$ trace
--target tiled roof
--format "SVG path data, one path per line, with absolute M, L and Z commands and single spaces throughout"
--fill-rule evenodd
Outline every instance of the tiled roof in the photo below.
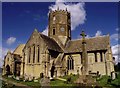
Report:
M 58 44 L 57 44 L 55 40 L 47 36 L 40 33 L 39 33 L 41 37 L 44 41 L 48 48 L 49 49 L 60 52 L 62 52 L 62 50 Z
M 109 36 L 108 35 L 106 36 L 102 36 L 90 38 L 86 38 L 86 47 L 87 51 L 103 50 L 106 50 L 109 44 Z M 68 42 L 65 49 L 65 53 L 71 53 L 78 52 L 82 52 L 82 39 L 78 39 L 80 40 L 74 40 L 68 41 Z
M 20 44 L 13 52 L 13 54 L 18 54 L 22 56 L 22 51 L 25 45 L 26 44 Z

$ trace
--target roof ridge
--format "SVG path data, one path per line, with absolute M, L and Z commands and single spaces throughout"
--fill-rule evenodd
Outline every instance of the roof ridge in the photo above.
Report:
M 51 42 L 54 43 L 56 46 L 54 46 L 54 48 L 56 47 L 59 47 L 61 50 L 60 51 L 62 50 L 61 47 L 59 45 L 54 39 L 41 33 L 40 31 L 39 34 L 42 40 L 43 39 L 44 42 L 48 45 L 48 47 L 51 47 L 49 45 Z M 58 50 L 59 51 L 57 48 L 53 50 Z M 50 40 L 48 41 L 48 40 Z M 47 39 L 47 40 L 46 39 Z M 49 42 L 50 41 L 50 42 Z
M 96 36 L 87 38 L 84 39 L 91 39 L 104 37 L 108 37 L 110 35 L 104 35 L 100 36 Z M 74 39 L 70 41 L 77 41 L 82 40 L 82 38 L 80 39 Z
M 14 48 L 16 49 L 12 52 L 15 53 L 16 50 L 22 45 L 24 45 L 25 48 L 25 44 L 20 44 L 16 47 L 18 48 Z
M 55 41 L 56 42 L 54 39 L 48 36 L 43 34 L 40 32 L 38 32 L 39 34 L 44 36 Z

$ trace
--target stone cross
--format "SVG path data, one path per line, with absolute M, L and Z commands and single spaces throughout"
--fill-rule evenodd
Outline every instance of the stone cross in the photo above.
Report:
M 81 35 L 84 40 L 86 36 L 86 35 L 83 30 L 82 33 L 79 35 Z
M 83 40 L 82 41 L 82 63 L 83 61 L 82 65 L 83 63 L 82 73 L 83 75 L 87 75 L 87 71 L 88 65 L 87 67 L 88 63 L 87 56 L 86 43 L 85 39 L 86 35 L 83 30 L 82 33 L 79 35 L 81 35 Z

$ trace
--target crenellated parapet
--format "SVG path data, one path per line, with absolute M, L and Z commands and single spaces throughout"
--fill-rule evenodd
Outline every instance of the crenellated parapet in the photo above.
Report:
M 66 7 L 66 10 L 59 9 L 55 10 L 50 10 L 50 14 L 61 13 L 62 14 L 66 14 L 70 15 L 70 13 L 67 9 Z

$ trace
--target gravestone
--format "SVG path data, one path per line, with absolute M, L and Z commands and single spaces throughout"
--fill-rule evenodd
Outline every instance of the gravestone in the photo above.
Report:
M 21 79 L 17 76 L 16 75 L 16 80 L 20 80 Z
M 30 82 L 31 80 L 32 82 L 33 78 L 30 74 L 29 79 Z
M 41 88 L 50 88 L 50 79 L 48 77 L 44 77 L 40 79 Z
M 28 81 L 29 79 L 29 78 L 26 74 L 24 77 L 24 82 Z
M 34 82 L 38 82 L 37 78 L 36 80 L 35 78 Z
M 114 70 L 112 73 L 111 71 L 111 77 L 113 81 L 116 77 Z

